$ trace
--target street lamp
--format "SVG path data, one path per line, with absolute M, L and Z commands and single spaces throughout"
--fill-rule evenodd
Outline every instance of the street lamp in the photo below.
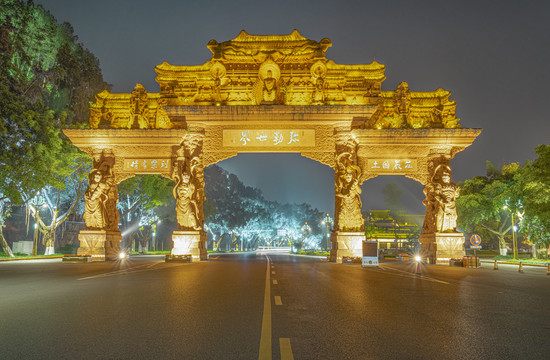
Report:
M 513 235 L 513 255 L 514 259 L 517 259 L 518 258 L 518 254 L 517 241 L 516 234 L 517 228 L 514 222 L 514 213 L 510 208 L 511 218 L 512 227 Z M 507 205 L 506 204 L 503 208 L 506 210 L 508 210 L 509 209 Z
M 332 223 L 333 223 L 333 219 L 329 216 L 329 213 L 326 213 L 326 215 L 323 221 L 322 222 L 325 226 L 326 224 L 326 232 L 327 236 L 326 243 L 326 249 L 328 252 L 329 248 L 329 237 L 330 239 L 329 228 Z
M 303 243 L 306 243 L 308 238 L 308 232 L 311 231 L 311 227 L 309 226 L 307 220 L 304 225 L 301 229 L 304 233 L 304 238 Z
M 46 207 L 47 205 L 45 198 L 40 194 L 39 190 L 34 197 L 29 201 L 29 205 L 33 206 L 34 210 L 35 218 L 35 224 L 34 229 L 35 227 L 33 238 L 33 256 L 37 256 L 38 235 L 40 219 L 40 211 L 41 207 Z

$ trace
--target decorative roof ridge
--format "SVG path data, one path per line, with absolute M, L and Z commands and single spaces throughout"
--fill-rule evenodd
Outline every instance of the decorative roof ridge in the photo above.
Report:
M 237 37 L 228 41 L 233 42 L 268 42 L 277 41 L 275 42 L 284 41 L 305 41 L 309 40 L 300 34 L 296 28 L 290 34 L 286 35 L 262 35 L 250 34 L 245 31 L 246 30 L 242 30 Z

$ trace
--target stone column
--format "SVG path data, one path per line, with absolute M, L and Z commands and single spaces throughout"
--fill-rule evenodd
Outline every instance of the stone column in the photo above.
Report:
M 175 183 L 173 193 L 176 200 L 176 210 L 177 214 L 178 230 L 173 232 L 172 238 L 173 246 L 171 252 L 172 255 L 192 255 L 193 261 L 200 261 L 207 260 L 206 241 L 206 234 L 203 229 L 204 222 L 203 203 L 205 199 L 204 190 L 203 145 L 203 135 L 197 134 L 189 134 L 185 136 L 181 146 L 174 148 L 173 170 L 172 177 Z
M 435 158 L 431 158 L 428 162 L 428 172 L 429 176 L 424 191 L 425 196 L 426 214 L 423 227 L 423 232 L 420 236 L 421 250 L 421 256 L 426 259 L 431 263 L 439 263 L 448 264 L 449 258 L 461 258 L 465 255 L 464 246 L 464 235 L 456 230 L 457 225 L 456 200 L 459 194 L 459 187 L 455 184 L 451 182 L 451 169 L 449 165 L 449 158 L 443 155 Z
M 362 257 L 362 246 L 363 242 L 366 238 L 364 231 L 364 220 L 361 213 L 362 204 L 360 199 L 361 189 L 359 185 L 362 172 L 361 168 L 357 164 L 357 144 L 354 138 L 348 134 L 336 136 L 335 187 L 335 222 L 334 231 L 331 236 L 332 248 L 330 257 L 330 261 L 341 263 L 344 256 L 355 257 Z
M 114 170 L 115 158 L 113 152 L 108 149 L 96 149 L 93 153 L 93 169 L 89 174 L 89 180 L 87 189 L 85 193 L 85 207 L 84 218 L 86 225 L 86 230 L 80 231 L 79 236 L 80 246 L 77 253 L 79 255 L 91 255 L 93 260 L 97 261 L 106 260 L 117 260 L 121 251 L 120 244 L 122 237 L 118 228 L 119 218 L 119 214 L 116 206 L 118 202 L 118 191 L 115 178 Z

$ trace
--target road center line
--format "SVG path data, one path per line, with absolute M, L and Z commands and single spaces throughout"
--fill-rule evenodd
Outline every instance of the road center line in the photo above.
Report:
M 273 280 L 273 284 L 276 285 L 278 284 L 278 281 L 277 280 Z
M 275 296 L 274 298 L 275 302 L 275 305 L 282 305 L 282 301 L 280 296 Z
M 293 354 L 292 352 L 290 340 L 289 338 L 279 338 L 280 344 L 280 346 L 281 360 L 294 360 Z
M 260 343 L 259 356 L 259 360 L 272 360 L 272 343 L 271 338 L 272 338 L 271 315 L 271 300 L 270 289 L 271 285 L 270 276 L 270 258 L 266 255 L 267 262 L 265 290 L 264 297 L 264 307 L 262 321 L 262 325 Z
M 270 272 L 274 275 L 275 275 L 275 271 Z

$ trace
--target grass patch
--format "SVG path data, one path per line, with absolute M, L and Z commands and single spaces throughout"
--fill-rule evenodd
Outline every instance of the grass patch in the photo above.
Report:
M 160 255 L 169 254 L 172 252 L 168 250 L 164 251 L 147 251 L 143 253 L 138 251 L 130 251 L 129 254 L 136 255 Z
M 302 255 L 323 256 L 327 256 L 331 254 L 329 252 L 325 252 L 307 251 L 300 251 L 296 253 Z

